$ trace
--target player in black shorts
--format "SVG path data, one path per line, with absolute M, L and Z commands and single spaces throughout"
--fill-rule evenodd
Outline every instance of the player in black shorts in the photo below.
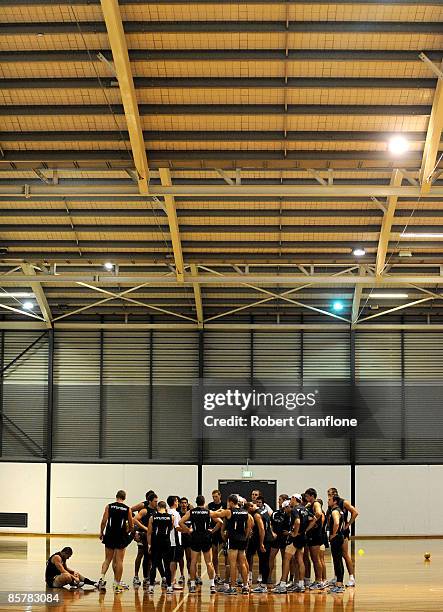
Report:
M 162 565 L 164 568 L 167 588 L 166 591 L 169 595 L 174 592 L 171 583 L 171 543 L 170 534 L 173 528 L 173 517 L 166 512 L 166 503 L 160 500 L 157 507 L 157 512 L 151 516 L 149 520 L 147 537 L 148 539 L 148 548 L 152 558 L 150 574 L 150 578 L 149 593 L 153 594 L 156 576 L 156 572 Z
M 196 499 L 196 507 L 188 511 L 182 518 L 179 524 L 183 531 L 191 534 L 191 560 L 190 575 L 191 579 L 189 591 L 191 593 L 196 592 L 196 579 L 197 561 L 200 553 L 202 552 L 210 581 L 210 592 L 215 594 L 216 590 L 214 580 L 214 568 L 212 562 L 212 544 L 211 540 L 212 528 L 211 511 L 205 508 L 205 500 L 204 496 L 200 495 Z M 188 520 L 190 523 L 190 528 L 185 524 Z
M 102 565 L 101 576 L 98 585 L 99 589 L 104 590 L 106 585 L 105 575 L 112 560 L 114 575 L 114 593 L 122 592 L 128 586 L 121 582 L 123 570 L 123 562 L 126 548 L 130 540 L 128 536 L 133 529 L 133 521 L 131 509 L 124 502 L 126 498 L 126 494 L 124 490 L 119 490 L 116 495 L 116 501 L 108 504 L 105 508 L 100 527 L 100 538 L 105 546 L 105 559 Z
M 213 531 L 211 536 L 212 546 L 212 558 L 215 574 L 215 583 L 217 584 L 221 582 L 219 574 L 219 566 L 218 559 L 220 546 L 223 544 L 221 534 L 221 525 L 218 521 L 216 522 L 212 521 L 211 528 Z M 217 511 L 223 508 L 223 505 L 221 499 L 221 493 L 218 489 L 212 491 L 212 502 L 208 503 L 208 509 L 211 511 Z
M 267 593 L 267 586 L 269 578 L 269 563 L 271 544 L 277 537 L 275 533 L 272 529 L 271 518 L 266 507 L 264 499 L 261 495 L 256 498 L 257 509 L 262 521 L 264 533 L 263 541 L 263 545 L 258 548 L 259 566 L 259 575 L 257 580 L 258 584 L 256 588 L 251 592 L 255 593 Z
M 359 513 L 357 509 L 347 500 L 340 497 L 336 488 L 332 487 L 328 489 L 328 506 L 329 504 L 329 500 L 335 495 L 339 497 L 338 505 L 344 514 L 343 541 L 343 555 L 349 575 L 349 581 L 346 586 L 351 587 L 355 587 L 354 567 L 352 559 L 349 553 L 349 549 L 350 527 L 355 521 Z M 330 512 L 330 508 L 329 506 L 327 516 Z
M 271 577 L 275 564 L 275 558 L 280 550 L 281 556 L 283 561 L 287 540 L 291 527 L 290 515 L 286 513 L 282 508 L 283 502 L 289 499 L 287 494 L 281 494 L 278 499 L 279 509 L 274 512 L 271 516 L 271 525 L 276 537 L 271 543 L 271 547 L 269 561 L 269 574 Z
M 308 488 L 305 493 L 305 497 L 309 506 L 309 511 L 311 515 L 315 520 L 310 522 L 306 530 L 307 544 L 310 556 L 314 565 L 315 581 L 308 587 L 312 590 L 322 590 L 327 586 L 322 579 L 322 566 L 320 558 L 320 548 L 323 543 L 323 527 L 324 515 L 320 504 L 317 498 L 317 491 L 313 488 Z
M 339 505 L 341 498 L 337 495 L 332 495 L 328 497 L 328 505 L 330 510 L 328 518 L 329 536 L 336 580 L 336 584 L 329 591 L 333 593 L 342 593 L 345 591 L 343 583 L 344 572 L 343 559 L 343 547 L 345 523 L 345 516 L 343 511 Z
M 317 501 L 320 503 L 322 510 L 323 517 L 322 526 L 322 544 L 320 547 L 320 560 L 322 568 L 322 582 L 328 584 L 327 577 L 327 573 L 325 557 L 325 549 L 330 547 L 329 542 L 327 531 L 327 522 L 325 513 L 323 507 L 323 500 L 317 497 Z
M 133 581 L 135 588 L 141 584 L 138 575 L 141 562 L 143 561 L 143 581 L 144 587 L 147 587 L 149 582 L 149 576 L 151 565 L 151 557 L 148 551 L 147 535 L 149 519 L 157 510 L 158 496 L 152 491 L 147 494 L 147 500 L 142 503 L 142 507 L 134 518 L 134 522 L 137 528 L 135 539 L 138 547 L 138 551 L 135 563 L 135 573 Z
M 86 584 L 96 587 L 98 586 L 96 582 L 84 577 L 78 572 L 67 567 L 67 560 L 72 556 L 73 552 L 71 547 L 64 547 L 62 550 L 51 555 L 47 561 L 45 572 L 45 581 L 48 588 L 59 588 L 69 584 L 71 589 L 80 587 Z
M 306 542 L 306 530 L 310 522 L 309 513 L 302 504 L 302 495 L 298 493 L 291 495 L 291 502 L 285 501 L 282 506 L 287 513 L 291 515 L 291 531 L 285 551 L 280 584 L 272 590 L 276 593 L 286 593 L 288 590 L 287 580 L 289 573 L 289 568 L 292 557 L 295 555 L 298 569 L 298 584 L 290 589 L 296 592 L 305 592 L 304 579 L 305 571 L 303 559 L 304 549 Z
M 186 559 L 186 563 L 187 567 L 188 577 L 190 577 L 191 551 L 191 538 L 189 533 L 182 532 L 181 536 L 184 553 Z M 180 499 L 179 512 L 180 516 L 182 519 L 191 508 L 189 504 L 188 498 L 183 497 Z M 184 560 L 182 559 L 179 566 L 180 566 L 181 575 L 178 583 L 184 584 L 185 580 L 184 571 Z M 191 523 L 188 520 L 185 525 L 189 528 Z
M 232 493 L 228 498 L 228 508 L 220 510 L 216 512 L 211 512 L 211 517 L 226 519 L 226 531 L 228 535 L 228 555 L 230 570 L 231 587 L 223 591 L 227 595 L 236 595 L 237 591 L 235 587 L 237 567 L 237 560 L 239 560 L 240 568 L 243 582 L 242 589 L 242 594 L 249 594 L 248 579 L 248 573 L 245 552 L 249 535 L 253 525 L 253 519 L 245 508 L 240 508 L 238 496 Z
M 253 501 L 247 502 L 246 507 L 253 520 L 253 525 L 246 549 L 246 558 L 249 570 L 248 575 L 248 582 L 252 584 L 252 570 L 254 562 L 254 557 L 259 551 L 263 553 L 265 549 L 264 544 L 264 538 L 265 534 L 263 522 L 261 515 L 257 506 Z

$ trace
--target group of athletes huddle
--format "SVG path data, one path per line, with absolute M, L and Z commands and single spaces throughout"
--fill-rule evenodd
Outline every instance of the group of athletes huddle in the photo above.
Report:
M 359 512 L 333 488 L 328 489 L 328 507 L 325 511 L 315 489 L 309 487 L 304 494 L 280 495 L 278 499 L 279 507 L 275 512 L 268 506 L 258 489 L 252 492 L 250 501 L 236 494 L 230 494 L 224 508 L 219 490 L 212 491 L 212 502 L 207 504 L 202 494 L 196 497 L 195 506 L 190 506 L 188 498 L 170 495 L 164 503 L 152 490 L 146 494 L 146 500 L 130 508 L 124 503 L 126 495 L 124 491 L 118 491 L 116 502 L 107 505 L 102 520 L 100 537 L 105 545 L 105 558 L 100 579 L 97 584 L 99 589 L 106 589 L 105 575 L 111 562 L 114 570 L 114 592 L 120 592 L 129 587 L 121 581 L 125 547 L 134 539 L 138 546 L 133 583 L 135 587 L 141 586 L 139 571 L 142 566 L 144 587 L 153 594 L 158 571 L 167 594 L 185 587 L 184 569 L 187 565 L 189 593 L 194 593 L 202 582 L 197 573 L 197 564 L 202 553 L 210 583 L 210 592 L 236 595 L 240 586 L 242 594 L 271 592 L 278 594 L 309 591 L 345 592 L 343 559 L 349 572 L 348 587 L 355 587 L 353 563 L 348 551 L 350 528 Z M 327 582 L 326 576 L 325 550 L 330 545 L 336 579 Z M 270 579 L 279 551 L 282 559 L 282 578 L 270 588 Z M 252 572 L 255 554 L 258 556 L 259 570 L 257 584 L 253 589 Z M 219 564 L 220 551 L 225 557 L 224 577 L 220 577 Z M 311 560 L 314 574 L 311 582 Z

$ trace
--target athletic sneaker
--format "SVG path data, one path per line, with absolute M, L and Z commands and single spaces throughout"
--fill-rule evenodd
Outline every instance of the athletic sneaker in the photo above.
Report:
M 306 592 L 304 591 L 306 590 L 304 585 L 302 586 L 296 585 L 293 590 L 293 592 L 302 593 Z
M 355 587 L 355 579 L 350 579 L 346 585 L 346 587 Z
M 335 594 L 344 593 L 345 591 L 345 587 L 343 586 L 334 586 L 336 587 L 332 587 L 329 591 L 329 593 Z
M 135 586 L 139 586 L 141 585 L 141 581 L 138 576 L 135 576 L 133 579 L 133 584 L 134 588 Z
M 214 581 L 215 584 L 218 585 L 223 584 L 224 581 L 223 580 L 220 576 L 215 576 Z
M 287 593 L 287 589 L 286 585 L 278 584 L 280 585 L 278 585 L 272 589 L 272 592 L 278 594 L 285 594 Z
M 165 587 L 166 587 L 166 579 L 167 578 L 163 577 L 161 583 L 162 588 Z
M 203 583 L 202 579 L 200 578 L 202 577 L 196 576 L 195 583 L 196 581 L 196 585 L 202 585 Z
M 196 593 L 196 587 L 195 585 L 191 585 L 190 587 L 189 585 L 189 593 Z
M 146 578 L 144 579 L 143 580 L 143 588 L 148 588 L 149 584 L 149 580 L 150 579 Z
M 297 585 L 293 583 L 288 583 L 286 587 L 288 593 L 293 592 L 294 592 Z
M 323 588 L 322 584 L 319 582 L 316 581 L 311 583 L 308 585 L 304 585 L 311 590 L 318 590 Z
M 185 576 L 182 575 L 182 577 L 181 575 L 178 581 L 178 584 L 183 585 L 185 584 Z
M 215 594 L 217 592 L 217 588 L 216 588 L 215 584 L 210 586 L 210 592 L 211 594 Z
M 97 583 L 97 588 L 101 591 L 105 591 L 106 589 L 106 581 L 101 578 L 100 578 L 98 582 Z
M 172 586 L 167 586 L 166 591 L 167 594 L 173 594 L 174 592 L 174 590 Z
M 121 582 L 119 583 L 121 587 L 125 590 L 129 590 L 129 585 L 123 582 Z
M 335 586 L 337 581 L 337 580 L 338 579 L 334 578 L 330 580 L 329 579 L 328 584 L 330 586 Z
M 250 591 L 248 586 L 247 585 L 243 585 L 241 591 L 242 594 L 245 595 L 249 595 Z
M 179 591 L 183 590 L 183 586 L 179 583 L 174 583 L 173 588 L 172 586 L 173 590 L 177 590 Z
M 237 589 L 233 587 L 231 587 L 223 591 L 224 594 L 229 595 L 237 595 Z
M 154 594 L 154 587 L 153 585 L 149 585 L 148 589 L 148 593 L 150 594 Z
M 257 578 L 257 583 L 260 583 L 261 585 L 262 581 L 262 576 L 260 573 Z
M 218 587 L 217 592 L 222 593 L 229 589 L 229 584 L 224 583 Z
M 237 586 L 242 586 L 243 582 L 242 578 L 237 578 L 236 582 Z
M 114 584 L 113 586 L 113 590 L 114 594 L 119 593 L 120 593 L 124 592 L 124 588 L 119 584 Z
M 256 588 L 252 589 L 251 593 L 267 593 L 268 591 L 265 585 L 259 584 Z

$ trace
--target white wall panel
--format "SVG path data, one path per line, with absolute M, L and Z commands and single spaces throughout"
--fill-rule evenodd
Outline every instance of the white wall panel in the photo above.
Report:
M 144 499 L 147 490 L 154 489 L 162 500 L 169 494 L 184 495 L 195 498 L 197 481 L 197 466 L 183 465 L 75 464 L 52 464 L 52 513 L 51 524 L 53 533 L 98 533 L 99 525 L 105 505 L 114 499 L 116 491 L 123 488 L 126 492 L 128 505 L 133 505 Z
M 12 532 L 25 533 L 44 533 L 46 528 L 46 463 L 7 463 L 0 463 L 0 489 L 2 493 L 2 498 L 0 506 L 0 511 L 17 513 L 22 512 L 28 512 L 28 528 L 0 528 L 0 533 Z
M 358 535 L 438 535 L 443 534 L 443 526 L 441 520 L 440 509 L 443 502 L 443 494 L 440 489 L 443 476 L 443 466 L 403 465 L 387 466 L 357 466 L 356 471 L 356 504 L 360 512 L 358 520 Z M 432 513 L 431 508 L 438 509 Z

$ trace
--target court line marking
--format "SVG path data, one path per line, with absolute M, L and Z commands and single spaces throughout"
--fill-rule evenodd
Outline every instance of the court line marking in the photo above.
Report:
M 188 591 L 183 597 L 183 598 L 172 611 L 173 612 L 177 612 L 185 602 L 187 600 L 191 593 L 189 593 L 189 589 Z M 206 568 L 204 573 L 199 577 L 203 579 L 206 575 L 207 577 L 207 568 Z

